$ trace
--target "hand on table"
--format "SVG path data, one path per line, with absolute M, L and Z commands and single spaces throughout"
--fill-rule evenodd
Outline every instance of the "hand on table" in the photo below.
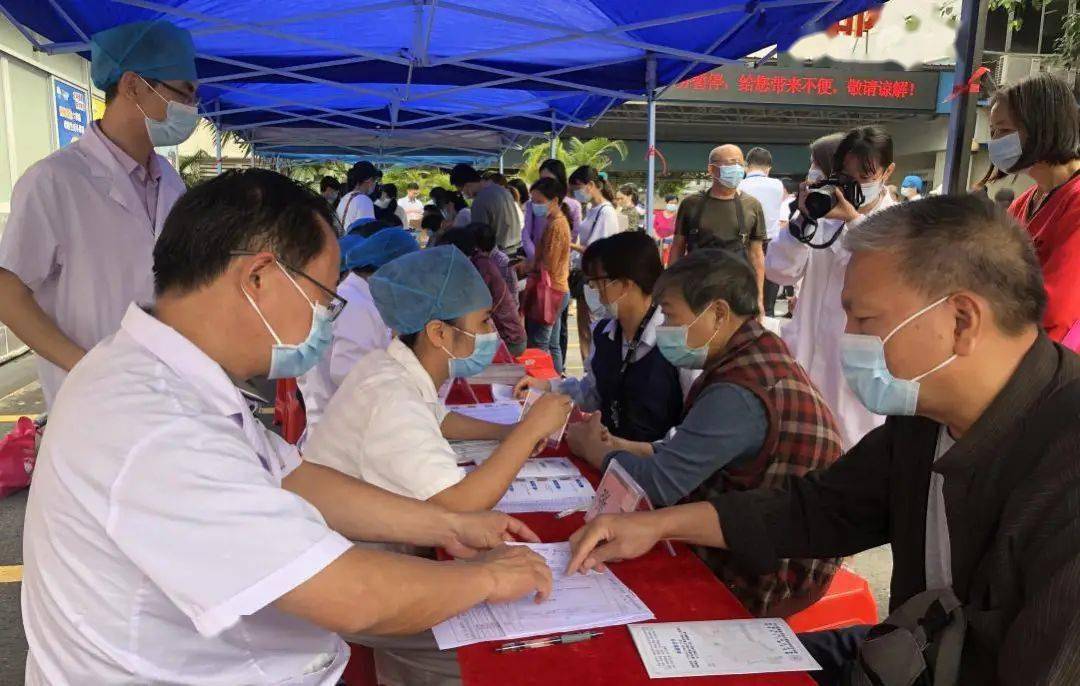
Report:
M 524 400 L 531 388 L 542 392 L 547 392 L 551 391 L 551 385 L 550 381 L 536 378 L 529 376 L 524 376 L 515 386 L 513 392 L 515 397 L 520 400 Z
M 500 512 L 487 511 L 470 513 L 446 513 L 450 518 L 450 528 L 449 540 L 441 546 L 452 556 L 460 558 L 469 558 L 476 555 L 477 551 L 495 548 L 507 542 L 517 539 L 529 542 L 539 542 L 538 536 L 521 521 Z
M 657 511 L 613 515 L 607 514 L 598 516 L 570 537 L 572 556 L 566 573 L 585 572 L 596 569 L 603 569 L 606 562 L 635 558 L 645 554 L 663 537 L 660 526 Z
M 492 581 L 492 590 L 486 598 L 486 602 L 499 603 L 515 601 L 535 591 L 535 602 L 540 603 L 549 596 L 552 590 L 552 574 L 543 557 L 524 546 L 501 546 L 484 553 L 468 563 L 482 565 L 489 574 Z
M 572 453 L 583 459 L 596 469 L 600 469 L 606 456 L 611 452 L 616 449 L 611 439 L 611 435 L 601 421 L 601 413 L 597 412 L 590 415 L 587 421 L 570 424 L 567 429 L 567 441 Z

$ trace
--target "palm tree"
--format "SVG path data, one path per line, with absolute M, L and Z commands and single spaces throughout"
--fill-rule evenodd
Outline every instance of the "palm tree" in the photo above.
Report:
M 200 149 L 191 155 L 181 156 L 178 161 L 178 171 L 187 188 L 191 188 L 198 184 L 202 179 L 202 164 L 211 162 L 215 159 L 205 151 Z
M 564 162 L 570 172 L 580 166 L 589 165 L 601 170 L 605 169 L 613 163 L 612 155 L 617 153 L 620 159 L 625 159 L 628 151 L 624 141 L 600 137 L 583 141 L 576 137 L 569 137 L 564 144 L 563 138 L 557 139 L 555 158 Z M 551 156 L 550 143 L 546 141 L 527 148 L 524 152 L 520 175 L 530 182 L 535 180 L 538 176 L 540 164 Z

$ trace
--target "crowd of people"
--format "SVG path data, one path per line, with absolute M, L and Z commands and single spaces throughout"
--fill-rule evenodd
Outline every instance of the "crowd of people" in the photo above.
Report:
M 572 453 L 600 471 L 615 462 L 637 481 L 658 510 L 597 517 L 572 536 L 571 573 L 642 555 L 663 539 L 685 540 L 755 616 L 788 617 L 824 595 L 843 557 L 888 543 L 894 551 L 891 606 L 921 630 L 911 651 L 888 647 L 904 621 L 801 636 L 822 667 L 818 683 L 841 684 L 856 670 L 877 678 L 898 666 L 915 675 L 921 660 L 955 667 L 955 684 L 1066 684 L 1080 681 L 1080 357 L 1080 122 L 1075 95 L 1061 79 L 1041 75 L 1001 89 L 991 99 L 990 173 L 970 194 L 923 197 L 924 180 L 909 175 L 892 194 L 893 140 L 880 126 L 861 126 L 811 142 L 805 183 L 772 179 L 769 151 L 720 144 L 707 157 L 708 188 L 657 208 L 650 236 L 633 186 L 614 187 L 603 171 L 546 160 L 532 182 L 458 164 L 425 204 L 415 183 L 401 196 L 370 161 L 356 162 L 344 184 L 327 177 L 316 191 L 269 170 L 229 171 L 188 190 L 154 147 L 184 140 L 195 128 L 198 83 L 191 35 L 158 20 L 115 27 L 92 36 L 94 84 L 108 95 L 105 113 L 80 140 L 34 165 L 17 183 L 0 249 L 0 320 L 36 352 L 49 414 L 25 517 L 23 602 L 28 684 L 227 683 L 337 684 L 349 655 L 344 639 L 374 648 L 382 684 L 459 684 L 455 653 L 436 650 L 430 627 L 479 603 L 548 596 L 552 574 L 538 554 L 503 542 L 537 537 L 519 520 L 492 510 L 520 470 L 576 406 L 588 416 L 566 430 Z M 484 371 L 503 347 L 514 358 L 530 347 L 550 354 L 558 379 L 521 378 L 514 393 L 545 393 L 521 422 L 503 426 L 446 408 L 438 389 Z M 297 380 L 307 410 L 307 431 L 295 447 L 259 423 L 243 383 L 256 377 Z M 451 440 L 496 440 L 491 457 L 470 472 L 459 467 Z M 565 374 L 569 304 L 575 306 L 584 374 Z M 1035 184 L 1015 198 L 987 197 L 986 183 L 1022 173 Z M 793 318 L 776 333 L 765 321 L 786 288 L 799 288 Z M 435 546 L 465 561 L 436 562 Z M 961 640 L 938 640 L 960 622 Z

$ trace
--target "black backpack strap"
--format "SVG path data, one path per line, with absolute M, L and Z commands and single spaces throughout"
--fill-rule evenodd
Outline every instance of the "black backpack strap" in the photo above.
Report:
M 699 240 L 701 228 L 701 221 L 703 217 L 705 207 L 708 201 L 708 191 L 702 191 L 698 193 L 700 200 L 690 221 L 690 225 L 687 232 L 686 243 L 687 252 L 696 248 Z
M 748 250 L 749 246 L 749 234 L 746 226 L 745 211 L 743 204 L 742 192 L 737 192 L 734 198 L 737 221 L 739 233 L 739 239 L 744 249 Z

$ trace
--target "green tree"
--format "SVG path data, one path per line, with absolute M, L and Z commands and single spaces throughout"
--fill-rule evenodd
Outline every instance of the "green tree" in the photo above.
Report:
M 560 138 L 556 142 L 556 151 L 555 158 L 561 160 L 571 173 L 578 166 L 589 165 L 601 170 L 608 168 L 613 162 L 612 156 L 616 154 L 624 160 L 628 151 L 624 141 L 600 137 L 583 141 L 575 136 L 567 139 Z M 537 180 L 541 163 L 551 157 L 550 142 L 546 141 L 530 147 L 524 151 L 523 160 L 519 175 L 530 183 Z
M 202 176 L 201 165 L 210 162 L 214 160 L 213 156 L 202 150 L 197 150 L 194 154 L 190 155 L 181 156 L 178 161 L 178 171 L 187 188 L 190 189 L 202 181 Z
M 1080 12 L 1072 12 L 1065 15 L 1063 21 L 1063 32 L 1056 42 L 1054 48 L 1057 63 L 1070 70 L 1080 69 Z M 1021 28 L 1023 11 L 1026 7 L 1042 8 L 1047 0 L 989 0 L 988 11 L 1003 10 L 1009 13 L 1014 31 Z M 940 14 L 952 23 L 958 23 L 960 12 L 958 0 L 943 0 L 940 6 Z
M 395 166 L 384 171 L 382 182 L 396 185 L 400 197 L 404 197 L 409 183 L 417 183 L 420 188 L 421 196 L 425 198 L 429 196 L 431 189 L 435 187 L 450 188 L 449 174 L 440 169 L 428 166 L 414 167 Z

